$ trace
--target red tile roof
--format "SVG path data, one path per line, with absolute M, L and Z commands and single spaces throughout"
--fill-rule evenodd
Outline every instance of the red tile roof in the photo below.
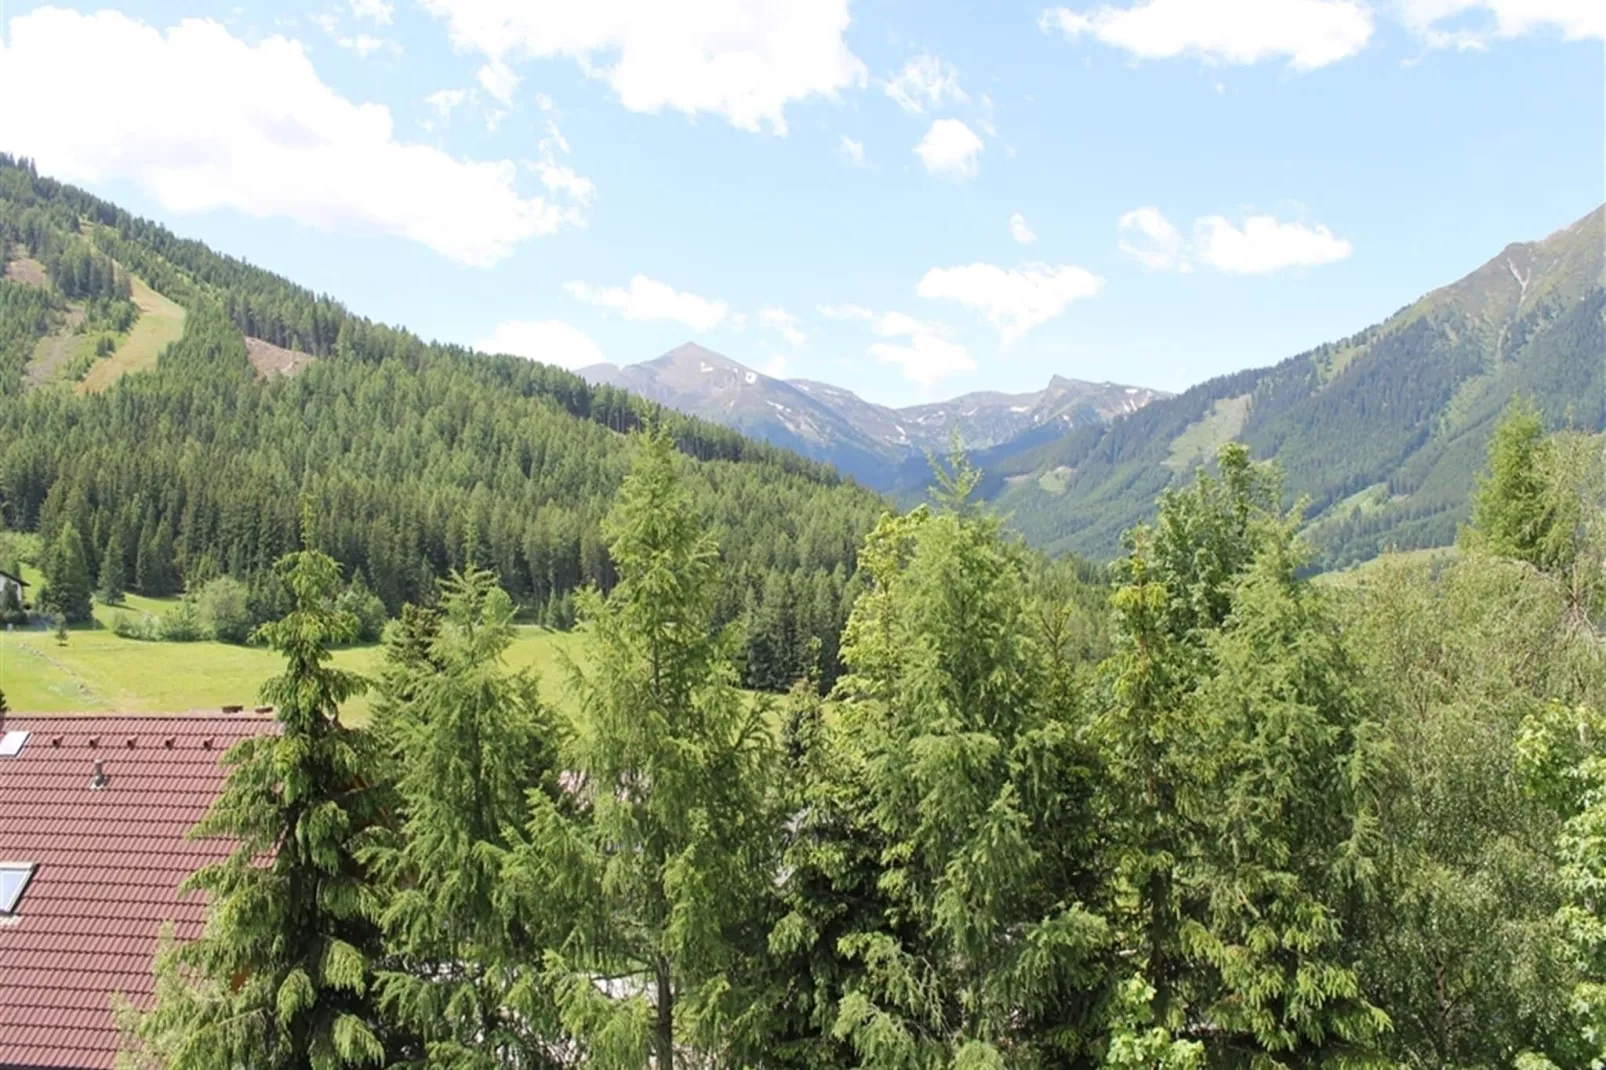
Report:
M 185 835 L 221 790 L 224 774 L 218 759 L 237 741 L 272 729 L 273 720 L 261 716 L 191 716 L 175 717 L 3 717 L 3 729 L 31 733 L 17 757 L 0 757 L 0 862 L 33 862 L 37 867 L 12 916 L 0 915 L 0 1067 L 110 1068 L 118 1045 L 109 999 L 116 991 L 143 1005 L 153 989 L 152 959 L 162 923 L 172 921 L 180 940 L 199 934 L 204 909 L 197 895 L 179 897 L 178 884 L 200 865 L 227 855 L 227 840 L 190 841 Z M 92 762 L 99 757 L 108 783 L 91 791 Z

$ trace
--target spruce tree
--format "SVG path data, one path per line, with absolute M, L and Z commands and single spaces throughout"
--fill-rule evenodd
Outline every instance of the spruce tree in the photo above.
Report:
M 1515 558 L 1543 568 L 1552 564 L 1546 551 L 1552 520 L 1542 472 L 1544 456 L 1550 447 L 1545 440 L 1540 414 L 1530 400 L 1514 401 L 1497 426 L 1490 444 L 1487 471 L 1481 476 L 1473 499 L 1471 527 L 1463 532 L 1462 544 L 1497 555 Z
M 123 602 L 126 586 L 126 555 L 120 525 L 114 524 L 108 538 L 100 569 L 98 599 L 106 605 L 115 605 Z
M 509 876 L 529 904 L 568 919 L 563 939 L 545 958 L 563 1026 L 598 1068 L 673 1067 L 739 1059 L 752 1035 L 763 913 L 773 890 L 779 822 L 769 795 L 777 757 L 763 706 L 752 707 L 735 687 L 735 634 L 714 627 L 710 615 L 720 584 L 718 551 L 693 508 L 671 437 L 661 430 L 645 434 L 604 528 L 619 580 L 606 599 L 591 591 L 580 602 L 592 638 L 588 670 L 575 673 L 578 731 L 563 760 L 577 818 L 558 803 L 533 793 L 529 846 L 519 851 Z
M 422 1038 L 428 1063 L 460 1068 L 546 1065 L 555 1023 L 540 980 L 542 941 L 554 921 L 545 911 L 530 916 L 499 894 L 502 867 L 529 815 L 529 792 L 557 801 L 556 722 L 538 698 L 536 679 L 526 671 L 509 672 L 502 660 L 513 637 L 513 604 L 486 570 L 470 569 L 444 582 L 440 615 L 410 607 L 386 644 L 380 699 L 380 741 L 397 769 L 397 791 L 404 818 L 396 839 L 376 849 L 371 857 L 393 890 L 383 917 L 394 964 L 380 977 L 379 990 L 386 1012 Z
M 241 1066 L 295 1070 L 381 1064 L 387 1056 L 371 991 L 379 942 L 376 898 L 358 854 L 386 811 L 385 791 L 373 781 L 378 759 L 368 734 L 341 724 L 338 707 L 365 687 L 362 677 L 330 665 L 330 646 L 350 640 L 357 622 L 332 607 L 341 590 L 338 565 L 326 555 L 309 549 L 287 555 L 277 567 L 294 601 L 288 616 L 258 628 L 259 639 L 286 659 L 286 672 L 263 685 L 262 699 L 275 707 L 276 731 L 241 741 L 224 756 L 229 772 L 223 792 L 191 834 L 196 837 L 227 837 L 238 845 L 226 860 L 203 867 L 183 887 L 204 894 L 209 905 L 203 935 L 160 956 L 158 1001 L 135 1029 L 140 1054 L 165 1070 L 197 1070 Z
M 91 582 L 83 551 L 83 545 L 76 528 L 69 522 L 60 531 L 51 546 L 46 563 L 46 585 L 40 599 L 41 605 L 68 623 L 78 623 L 91 619 Z
M 1103 782 L 1121 959 L 1130 975 L 1123 992 L 1149 994 L 1145 1020 L 1179 1043 L 1201 1043 L 1208 1063 L 1241 1057 L 1266 1065 L 1296 1065 L 1330 1057 L 1358 1063 L 1374 1059 L 1386 1019 L 1361 994 L 1353 949 L 1343 943 L 1345 911 L 1368 891 L 1376 744 L 1359 680 L 1318 593 L 1298 579 L 1293 517 L 1281 515 L 1276 478 L 1251 464 L 1243 447 L 1229 444 L 1219 457 L 1220 478 L 1201 475 L 1188 491 L 1165 496 L 1155 525 L 1133 532 L 1116 594 L 1117 650 L 1108 663 L 1114 700 L 1097 725 L 1108 773 Z
M 814 1065 L 850 1060 L 871 1067 L 1056 1064 L 1092 1055 L 1097 1039 L 1096 1009 L 1103 999 L 1108 941 L 1092 847 L 1098 833 L 1091 808 L 1091 756 L 1073 724 L 1056 718 L 1047 655 L 1028 619 L 1024 554 L 969 500 L 979 476 L 961 463 L 943 487 L 941 511 L 885 519 L 870 536 L 860 557 L 872 585 L 853 609 L 840 653 L 847 670 L 834 691 L 839 717 L 812 758 L 824 773 L 800 805 L 785 888 L 791 911 L 776 931 L 776 950 L 802 954 L 811 980 L 798 997 L 813 1003 Z M 831 1039 L 846 1042 L 849 1052 L 831 1051 Z

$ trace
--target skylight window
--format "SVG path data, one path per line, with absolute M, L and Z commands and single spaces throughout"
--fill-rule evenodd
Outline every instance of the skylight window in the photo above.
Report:
M 0 738 L 0 757 L 17 757 L 30 734 L 27 730 L 7 730 Z
M 0 862 L 0 917 L 15 914 L 19 903 L 35 872 L 36 864 L 29 862 Z

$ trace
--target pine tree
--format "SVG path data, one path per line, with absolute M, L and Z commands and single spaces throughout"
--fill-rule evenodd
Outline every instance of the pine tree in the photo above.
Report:
M 98 599 L 106 605 L 117 605 L 123 601 L 126 585 L 126 556 L 120 525 L 113 524 L 100 567 Z
M 295 606 L 287 616 L 258 629 L 260 640 L 286 658 L 286 672 L 263 685 L 262 698 L 275 706 L 278 731 L 242 741 L 225 756 L 229 772 L 223 793 L 191 834 L 198 837 L 226 836 L 238 844 L 227 860 L 199 869 L 184 886 L 207 896 L 208 917 L 203 935 L 160 956 L 158 1001 L 135 1029 L 142 1055 L 167 1070 L 206 1070 L 229 1066 L 287 1068 L 379 1065 L 387 1055 L 371 993 L 379 935 L 376 899 L 358 853 L 376 828 L 386 805 L 385 791 L 371 779 L 379 763 L 370 737 L 339 722 L 339 705 L 364 689 L 363 678 L 329 665 L 331 646 L 349 640 L 356 622 L 331 608 L 341 589 L 338 565 L 320 551 L 304 550 L 289 555 L 277 566 Z
M 91 619 L 91 583 L 83 552 L 83 545 L 76 528 L 69 522 L 61 529 L 51 547 L 46 564 L 46 586 L 40 597 L 41 606 L 54 613 L 66 623 L 78 623 Z
M 395 890 L 383 917 L 395 965 L 381 976 L 378 989 L 387 1011 L 424 1040 L 429 1064 L 462 1068 L 547 1065 L 548 1044 L 556 1030 L 540 978 L 542 938 L 555 919 L 514 911 L 499 893 L 502 868 L 518 831 L 528 822 L 531 791 L 556 802 L 556 724 L 540 701 L 533 676 L 507 670 L 501 660 L 513 638 L 513 605 L 489 572 L 472 568 L 445 581 L 440 614 L 409 612 L 386 646 L 380 700 L 385 709 L 380 740 L 398 769 L 397 792 L 405 818 L 396 840 L 373 852 L 373 861 Z
M 717 547 L 700 526 L 667 432 L 645 434 L 604 529 L 620 580 L 605 600 L 593 591 L 581 600 L 592 639 L 589 671 L 575 675 L 580 730 L 563 762 L 581 818 L 534 794 L 529 847 L 520 850 L 510 876 L 526 900 L 569 920 L 567 936 L 546 958 L 562 1022 L 598 1068 L 674 1068 L 684 1052 L 693 1066 L 722 1054 L 737 1062 L 754 1029 L 756 957 L 761 948 L 763 911 L 771 894 L 779 825 L 767 791 L 776 764 L 763 706 L 751 708 L 735 687 L 734 634 L 712 627 L 711 611 L 720 583 Z

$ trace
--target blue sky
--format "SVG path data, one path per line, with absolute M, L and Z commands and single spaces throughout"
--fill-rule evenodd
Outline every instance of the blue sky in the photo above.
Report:
M 1593 209 L 1606 195 L 1606 5 L 1587 0 L 1187 0 L 945 3 L 904 0 L 588 0 L 323 0 L 219 8 L 189 0 L 73 8 L 8 0 L 0 62 L 0 149 L 34 156 L 44 170 L 424 336 L 567 362 L 646 360 L 690 338 L 767 371 L 837 382 L 879 402 L 906 404 L 975 389 L 1035 390 L 1052 374 L 1178 389 L 1214 375 L 1275 360 L 1369 325 L 1518 241 L 1541 237 Z

